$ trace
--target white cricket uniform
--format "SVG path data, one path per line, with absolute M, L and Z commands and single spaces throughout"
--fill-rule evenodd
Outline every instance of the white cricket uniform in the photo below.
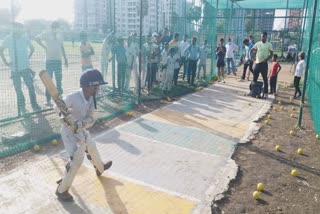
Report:
M 66 150 L 69 155 L 70 159 L 66 167 L 63 179 L 58 188 L 58 192 L 62 193 L 66 191 L 70 188 L 74 178 L 83 161 L 85 155 L 86 153 L 87 157 L 91 162 L 100 172 L 104 172 L 104 165 L 97 150 L 95 143 L 92 138 L 90 133 L 86 129 L 90 128 L 94 123 L 95 121 L 93 117 L 94 107 L 94 101 L 92 96 L 88 101 L 84 95 L 82 89 L 66 96 L 64 100 L 69 109 L 74 120 L 82 123 L 84 129 L 83 134 L 74 134 L 72 130 L 64 123 L 61 130 L 62 139 Z
M 112 45 L 108 44 L 108 38 L 105 38 L 103 41 L 101 53 L 100 62 L 100 66 L 101 72 L 104 78 L 106 79 L 107 77 L 108 68 L 108 64 L 111 52 L 111 46 Z
M 133 73 L 135 80 L 135 86 L 137 90 L 138 83 L 138 79 L 137 64 L 137 57 L 139 50 L 139 44 L 133 41 L 127 48 L 126 52 L 128 61 L 127 65 L 128 67 L 125 78 L 125 89 L 128 90 L 129 90 L 130 84 L 131 75 L 133 71 Z

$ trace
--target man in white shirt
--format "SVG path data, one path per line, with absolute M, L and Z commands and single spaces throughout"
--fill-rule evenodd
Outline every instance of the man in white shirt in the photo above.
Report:
M 70 159 L 66 167 L 63 179 L 59 180 L 56 194 L 59 200 L 66 201 L 72 201 L 74 197 L 67 191 L 70 189 L 75 176 L 83 161 L 85 154 L 94 166 L 97 176 L 101 176 L 103 172 L 111 167 L 113 161 L 110 161 L 103 163 L 98 152 L 95 144 L 88 130 L 95 122 L 94 111 L 96 108 L 96 101 L 95 96 L 99 90 L 99 86 L 103 84 L 107 84 L 98 70 L 94 69 L 88 69 L 81 74 L 80 83 L 81 90 L 72 93 L 67 95 L 64 100 L 68 108 L 72 109 L 71 114 L 65 117 L 61 116 L 60 120 L 63 125 L 61 131 L 61 136 L 66 150 Z M 77 129 L 75 131 L 69 124 L 76 124 Z M 59 108 L 55 107 L 56 111 L 59 112 Z
M 229 37 L 228 42 L 226 45 L 226 56 L 228 72 L 227 71 L 228 76 L 231 72 L 235 75 L 236 75 L 236 70 L 234 60 L 234 52 L 237 51 L 238 47 L 238 46 L 233 43 Z M 230 65 L 231 63 L 231 67 Z
M 51 24 L 51 31 L 47 32 L 45 32 L 37 36 L 35 40 L 38 44 L 44 48 L 46 52 L 46 70 L 52 78 L 54 73 L 56 81 L 56 86 L 60 94 L 62 94 L 63 90 L 62 89 L 62 63 L 61 58 L 63 55 L 65 64 L 66 68 L 68 65 L 68 61 L 66 57 L 65 51 L 62 38 L 58 33 L 59 23 L 55 21 Z M 51 106 L 51 98 L 47 90 L 46 91 L 46 105 Z M 45 44 L 42 43 L 43 40 Z
M 202 67 L 203 69 L 203 77 L 205 80 L 206 82 L 206 68 L 207 58 L 209 51 L 207 47 L 207 40 L 205 40 L 203 44 L 200 48 L 200 52 L 198 69 L 198 73 L 197 78 L 199 82 L 200 78 L 200 73 Z
M 181 58 L 181 63 L 182 63 L 184 68 L 183 73 L 183 81 L 184 79 L 187 74 L 188 69 L 187 67 L 188 65 L 187 60 L 187 56 L 185 51 L 190 45 L 190 44 L 187 40 L 187 34 L 184 34 L 183 39 L 180 43 L 179 48 L 180 48 Z
M 131 76 L 133 72 L 133 74 L 134 76 L 136 93 L 138 93 L 137 88 L 138 90 L 138 78 L 137 63 L 137 59 L 139 51 L 139 45 L 137 41 L 137 34 L 136 32 L 132 32 L 130 35 L 130 37 L 128 39 L 128 45 L 126 53 L 127 53 L 128 66 L 128 70 L 126 71 L 125 84 L 125 90 L 129 91 Z
M 305 58 L 305 54 L 304 52 L 300 52 L 298 56 L 299 56 L 299 61 L 296 67 L 295 75 L 294 79 L 294 83 L 295 91 L 293 98 L 296 99 L 300 97 L 301 95 L 301 91 L 299 86 L 302 75 L 303 76 L 305 69 L 306 65 L 304 60 Z M 298 93 L 298 97 L 297 95 Z

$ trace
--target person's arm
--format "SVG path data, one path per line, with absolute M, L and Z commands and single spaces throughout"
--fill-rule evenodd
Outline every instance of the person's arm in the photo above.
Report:
M 281 67 L 280 63 L 278 63 L 279 67 L 278 68 L 277 75 L 279 73 L 282 67 Z
M 61 48 L 62 54 L 64 58 L 65 66 L 68 67 L 68 62 L 65 51 L 64 46 L 62 41 L 61 46 Z
M 35 39 L 36 42 L 42 47 L 46 50 L 47 48 L 43 43 L 42 41 L 45 36 L 45 33 L 41 33 L 43 34 L 38 35 Z
M 34 48 L 34 47 L 30 41 L 29 49 L 30 48 L 29 56 L 29 60 L 31 58 L 33 54 L 35 49 Z
M 4 47 L 0 47 L 0 56 L 3 62 L 6 66 L 10 66 L 12 64 L 10 63 L 6 60 L 6 59 L 4 55 L 4 52 L 5 48 Z

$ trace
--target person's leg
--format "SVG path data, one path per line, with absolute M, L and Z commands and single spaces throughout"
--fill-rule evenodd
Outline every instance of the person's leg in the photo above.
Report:
M 297 78 L 299 77 L 295 76 L 294 79 L 294 86 L 295 88 L 294 97 L 295 99 L 298 92 L 297 85 L 298 79 Z
M 48 60 L 46 62 L 46 70 L 51 78 L 52 80 L 53 76 L 54 69 L 52 61 Z M 46 105 L 51 105 L 50 100 L 51 102 L 51 97 L 47 89 L 45 89 L 46 101 Z
M 274 83 L 274 87 L 273 85 L 274 91 L 274 93 L 276 93 L 277 83 L 277 76 L 275 76 Z
M 191 81 L 191 85 L 194 85 L 194 81 L 196 74 L 196 69 L 197 61 L 194 60 L 192 63 L 192 72 L 191 76 L 192 74 Z
M 246 61 L 243 66 L 243 73 L 241 79 L 244 80 L 246 76 L 246 71 L 249 65 Z
M 177 86 L 177 83 L 179 71 L 181 69 L 178 68 L 176 69 L 174 69 L 174 74 L 173 78 L 174 86 Z
M 258 80 L 260 72 L 261 66 L 261 64 L 256 64 L 253 71 L 253 81 L 256 82 Z
M 62 84 L 62 62 L 60 61 L 54 61 L 54 72 L 55 74 L 56 84 L 59 94 L 62 94 L 63 93 Z
M 302 96 L 301 95 L 301 91 L 299 86 L 301 78 L 302 77 L 297 77 L 297 85 L 296 83 L 297 87 L 298 97 Z
M 197 80 L 200 81 L 200 75 L 201 67 L 202 67 L 201 63 L 199 63 L 198 68 L 197 76 Z
M 191 84 L 191 79 L 190 79 L 192 71 L 192 62 L 191 61 L 193 60 L 189 60 L 188 63 L 188 69 L 187 76 L 188 84 Z
M 105 163 L 103 163 L 99 154 L 96 147 L 96 143 L 93 140 L 90 133 L 88 132 L 86 132 L 86 148 L 85 152 L 88 159 L 93 165 L 96 171 L 97 176 L 100 176 L 103 172 L 111 167 L 112 163 L 112 161 L 109 161 Z
M 270 77 L 270 94 L 273 94 L 274 92 L 274 77 Z
M 268 76 L 267 78 L 268 74 L 268 64 L 266 63 L 262 63 L 261 72 L 262 78 L 263 76 L 264 88 L 264 94 L 267 95 L 268 93 Z
M 233 58 L 230 58 L 231 66 L 232 71 L 235 76 L 236 74 L 236 70 L 234 60 Z
M 207 80 L 206 73 L 206 64 L 204 64 L 202 65 L 203 69 L 203 75 L 205 82 Z
M 228 58 L 226 59 L 227 63 L 227 74 L 229 75 L 231 72 L 230 61 L 231 63 L 231 58 Z
M 33 109 L 35 110 L 39 110 L 40 107 L 39 106 L 37 102 L 36 97 L 35 91 L 33 83 L 33 79 L 29 72 L 25 72 L 23 75 L 23 79 L 28 89 L 30 101 Z
M 16 93 L 17 98 L 18 112 L 19 110 L 18 114 L 27 112 L 26 111 L 25 106 L 25 100 L 21 87 L 21 76 L 19 74 L 15 73 L 14 74 L 12 73 L 11 77 L 13 81 L 13 85 Z

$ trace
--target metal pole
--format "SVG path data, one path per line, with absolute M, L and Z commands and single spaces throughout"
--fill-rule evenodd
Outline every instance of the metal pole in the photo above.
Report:
M 316 16 L 317 6 L 318 0 L 314 0 L 314 5 L 312 15 L 312 21 L 310 35 L 309 48 L 308 46 L 307 60 L 305 72 L 303 88 L 302 94 L 300 102 L 300 109 L 298 121 L 297 127 L 301 127 L 302 118 L 303 112 L 303 108 L 305 97 L 306 86 L 307 84 L 308 72 L 310 64 L 311 52 L 313 40 L 314 28 Z
M 139 46 L 139 72 L 138 79 L 139 77 L 138 84 L 138 100 L 140 104 L 141 98 L 141 72 L 142 68 L 141 64 L 142 60 L 142 41 L 143 25 L 142 27 L 143 13 L 142 15 L 143 11 L 142 9 L 143 3 L 142 5 L 142 0 L 140 0 L 140 26 L 139 31 L 140 29 Z
M 303 22 L 302 27 L 302 31 L 300 37 L 299 45 L 299 49 L 302 50 L 303 38 L 302 40 L 305 29 L 306 15 L 306 9 L 307 11 L 309 1 L 307 0 L 307 1 L 305 0 L 304 3 L 304 10 L 305 8 Z

